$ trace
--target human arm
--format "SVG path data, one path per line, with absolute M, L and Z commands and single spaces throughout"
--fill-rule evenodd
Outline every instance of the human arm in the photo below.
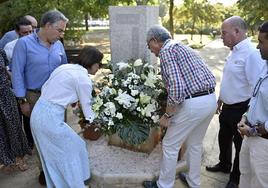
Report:
M 92 100 L 92 96 L 91 94 L 93 89 L 91 80 L 87 77 L 86 76 L 88 75 L 84 76 L 82 77 L 84 78 L 79 77 L 81 78 L 77 80 L 76 89 L 78 97 L 79 102 L 81 106 L 85 119 L 92 123 L 95 117 L 95 114 L 92 109 L 91 104 Z
M 31 108 L 30 105 L 26 99 L 26 90 L 24 80 L 24 72 L 26 63 L 27 51 L 26 46 L 24 43 L 24 41 L 18 40 L 14 48 L 12 68 L 12 74 L 11 76 L 12 84 L 15 94 L 18 99 L 20 106 L 20 108 L 23 114 L 29 117 L 31 112 Z
M 168 93 L 166 112 L 160 119 L 160 125 L 164 127 L 168 127 L 169 126 L 171 117 L 176 113 L 176 106 L 182 102 L 184 101 L 184 97 L 185 84 L 182 78 L 177 62 L 178 60 L 174 53 L 170 51 L 165 51 L 165 52 L 161 54 L 161 57 L 162 69 L 166 84 L 167 93 Z
M 221 110 L 223 103 L 220 99 L 218 99 L 217 104 L 216 114 L 220 114 L 221 112 Z
M 259 78 L 261 72 L 265 64 L 265 62 L 261 57 L 259 50 L 254 50 L 256 51 L 252 52 L 246 60 L 245 63 L 245 72 L 246 78 L 251 88 L 253 89 L 257 82 Z

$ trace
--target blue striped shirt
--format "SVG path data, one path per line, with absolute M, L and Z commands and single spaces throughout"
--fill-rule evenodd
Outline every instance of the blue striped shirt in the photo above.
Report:
M 51 45 L 49 48 L 43 45 L 36 32 L 29 35 L 21 38 L 17 42 L 15 46 L 12 58 L 12 84 L 16 97 L 24 97 L 27 89 L 34 89 L 41 90 L 42 86 L 49 77 L 53 70 L 62 64 L 67 63 L 67 59 L 64 48 L 61 42 L 58 41 Z
M 162 77 L 165 83 L 167 89 L 168 95 L 168 104 L 178 104 L 184 101 L 186 97 L 196 93 L 208 90 L 215 87 L 216 83 L 215 78 L 202 59 L 193 49 L 178 42 L 173 40 L 167 40 L 163 45 L 159 53 Z

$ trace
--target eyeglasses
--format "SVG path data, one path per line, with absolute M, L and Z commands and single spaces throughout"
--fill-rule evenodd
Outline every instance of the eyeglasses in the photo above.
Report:
M 66 31 L 60 28 L 54 28 L 60 33 L 64 33 Z
M 153 38 L 151 38 L 147 43 L 147 48 L 150 49 L 150 45 L 149 45 L 152 40 L 156 40 Z

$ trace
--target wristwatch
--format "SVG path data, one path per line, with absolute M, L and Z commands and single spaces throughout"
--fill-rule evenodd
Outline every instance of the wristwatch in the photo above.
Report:
M 17 100 L 19 104 L 23 104 L 28 102 L 26 98 L 24 97 L 17 97 Z
M 163 116 L 169 119 L 170 118 L 174 115 L 171 115 L 166 112 Z

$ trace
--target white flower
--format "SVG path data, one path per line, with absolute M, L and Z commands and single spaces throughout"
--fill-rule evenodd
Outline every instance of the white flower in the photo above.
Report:
M 132 78 L 133 77 L 128 77 L 126 81 L 129 83 L 131 82 Z
M 148 67 L 149 69 L 153 69 L 156 68 L 152 65 L 148 63 L 147 62 L 144 66 L 144 68 Z
M 142 60 L 141 59 L 137 59 L 134 63 L 134 67 L 137 67 L 143 65 Z
M 109 74 L 108 76 L 111 81 L 114 77 L 114 75 L 113 74 Z
M 104 111 L 106 113 L 104 114 L 115 116 L 116 108 L 114 103 L 112 102 L 108 102 L 103 105 L 106 107 Z
M 157 80 L 157 78 L 153 71 L 150 71 L 148 74 L 147 78 L 146 76 L 146 80 L 144 84 L 144 85 L 154 88 L 155 87 L 154 83 L 155 84 Z
M 138 95 L 139 94 L 139 90 L 131 90 L 131 95 L 134 96 Z
M 101 99 L 98 95 L 95 99 L 95 103 L 93 104 L 92 108 L 94 112 L 98 112 L 100 108 L 103 104 L 103 99 Z
M 134 80 L 133 82 L 136 86 L 138 84 L 138 80 Z
M 121 119 L 123 119 L 123 117 L 122 113 L 117 112 L 116 117 L 116 118 Z
M 159 115 L 153 115 L 152 118 L 153 122 L 156 123 L 159 121 Z
M 128 87 L 131 91 L 133 89 L 133 85 L 129 85 Z
M 134 98 L 125 92 L 128 92 L 126 91 L 122 93 L 122 90 L 119 90 L 118 92 L 118 96 L 115 98 L 113 98 L 117 101 L 119 101 L 117 102 L 125 107 L 131 106 L 131 102 L 135 102 L 135 98 Z
M 145 116 L 147 117 L 151 117 L 151 113 L 155 112 L 156 110 L 156 106 L 153 104 L 148 104 L 145 108 Z
M 112 119 L 109 119 L 108 124 L 109 125 L 114 125 L 114 123 Z
M 116 64 L 119 68 L 119 70 L 122 70 L 127 68 L 130 67 L 128 63 L 122 62 L 117 63 Z
M 140 92 L 140 100 L 141 104 L 146 104 L 150 103 L 151 97 L 147 95 L 142 92 L 141 94 Z

